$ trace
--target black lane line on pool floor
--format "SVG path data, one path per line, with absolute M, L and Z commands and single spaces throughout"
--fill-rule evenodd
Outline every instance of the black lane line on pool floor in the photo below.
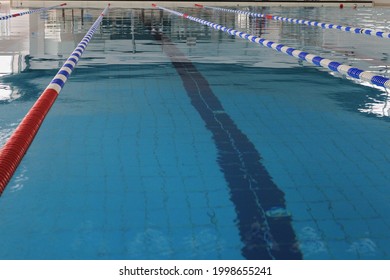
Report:
M 212 91 L 207 81 L 185 55 L 166 37 L 156 34 L 155 39 L 161 41 L 163 51 L 171 60 L 182 81 L 188 95 L 191 99 L 191 103 L 198 112 L 205 123 L 207 129 L 211 132 L 218 151 L 218 157 L 217 161 L 230 189 L 230 198 L 234 205 L 237 216 L 237 223 L 243 244 L 242 255 L 247 259 L 302 259 L 302 255 L 297 244 L 296 236 L 291 224 L 291 217 L 285 209 L 284 193 L 278 188 L 261 162 L 261 156 L 249 139 L 237 126 L 225 111 L 219 100 Z

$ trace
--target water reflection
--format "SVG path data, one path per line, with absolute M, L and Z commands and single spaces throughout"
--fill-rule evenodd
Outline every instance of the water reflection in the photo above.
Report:
M 9 188 L 11 192 L 15 192 L 19 191 L 23 189 L 25 183 L 27 183 L 29 178 L 27 175 L 28 171 L 27 167 L 22 164 L 19 169 L 19 171 L 18 173 L 13 180 L 11 186 L 10 184 Z
M 134 11 L 136 30 L 133 34 L 129 10 L 112 10 L 94 37 L 67 86 L 74 91 L 62 96 L 63 100 L 53 111 L 34 152 L 27 158 L 29 167 L 20 169 L 10 187 L 12 191 L 22 190 L 28 191 L 27 184 L 52 190 L 51 196 L 58 195 L 59 201 L 68 201 L 65 206 L 82 205 L 84 224 L 96 216 L 101 223 L 94 224 L 94 229 L 105 225 L 100 216 L 104 209 L 99 205 L 97 214 L 90 215 L 95 207 L 94 201 L 113 201 L 100 194 L 83 203 L 83 194 L 76 191 L 70 200 L 64 198 L 79 183 L 92 189 L 100 183 L 100 177 L 87 175 L 101 169 L 105 181 L 121 187 L 127 183 L 137 184 L 138 175 L 110 177 L 116 167 L 109 164 L 119 161 L 120 166 L 131 166 L 119 174 L 139 174 L 141 186 L 143 178 L 137 170 L 155 163 L 160 146 L 156 145 L 150 154 L 141 149 L 137 155 L 137 166 L 132 163 L 134 157 L 128 139 L 144 144 L 145 150 L 150 151 L 147 139 L 150 135 L 160 145 L 166 136 L 181 134 L 181 113 L 188 110 L 188 123 L 192 125 L 197 138 L 179 138 L 171 160 L 158 162 L 159 168 L 148 168 L 148 172 L 168 175 L 161 182 L 185 182 L 187 174 L 196 174 L 181 167 L 179 154 L 187 152 L 187 143 L 197 155 L 210 153 L 212 157 L 198 158 L 196 164 L 213 160 L 213 151 L 205 148 L 209 137 L 191 114 L 188 99 L 182 99 L 183 92 L 170 63 L 153 37 L 154 33 L 164 32 L 209 80 L 219 95 L 225 96 L 226 111 L 232 113 L 239 126 L 258 147 L 264 147 L 264 161 L 279 179 L 278 183 L 289 191 L 290 195 L 301 187 L 309 193 L 306 197 L 303 190 L 297 199 L 318 208 L 316 200 L 313 204 L 310 196 L 317 188 L 322 200 L 330 201 L 332 190 L 336 193 L 339 187 L 346 194 L 360 192 L 361 196 L 334 198 L 359 206 L 365 190 L 387 180 L 382 173 L 388 165 L 384 157 L 378 157 L 375 149 L 360 149 L 369 146 L 383 147 L 372 140 L 382 130 L 363 126 L 357 133 L 348 131 L 360 118 L 352 118 L 343 112 L 349 110 L 374 117 L 372 108 L 378 106 L 378 113 L 386 114 L 389 95 L 374 89 L 355 85 L 344 79 L 327 77 L 327 73 L 318 75 L 317 68 L 301 64 L 296 60 L 244 41 L 230 37 L 201 25 L 154 10 L 138 9 Z M 78 42 L 90 24 L 87 19 L 96 17 L 100 10 L 69 9 L 28 20 L 30 32 L 21 46 L 13 45 L 11 38 L 9 45 L 14 47 L 13 53 L 2 50 L 6 67 L 0 81 L 12 101 L 10 90 L 18 94 L 17 102 L 0 102 L 3 110 L 2 117 L 12 110 L 34 100 Z M 262 36 L 323 55 L 341 59 L 352 65 L 375 66 L 372 71 L 383 72 L 387 59 L 383 51 L 370 50 L 368 42 L 362 41 L 351 50 L 349 46 L 355 41 L 341 38 L 334 33 L 249 18 L 238 19 L 234 16 L 223 14 L 215 15 L 193 10 L 200 17 L 245 29 Z M 166 258 L 174 255 L 170 240 L 192 249 L 193 256 L 206 257 L 216 243 L 217 253 L 222 252 L 226 242 L 238 248 L 229 237 L 216 242 L 216 236 L 224 235 L 226 229 L 216 233 L 188 227 L 192 234 L 169 235 L 157 229 L 142 227 L 138 233 L 130 224 L 120 234 L 126 233 L 125 254 L 137 258 L 139 251 L 133 251 L 146 243 L 157 257 Z M 352 230 L 343 230 L 340 235 L 327 236 L 321 229 L 327 226 L 302 224 L 297 228 L 300 242 L 293 245 L 309 256 L 327 256 L 332 241 L 345 240 L 350 242 L 349 254 L 378 254 L 380 244 L 369 236 L 351 236 Z M 222 180 L 216 181 L 210 164 L 211 173 L 202 174 L 202 180 L 187 180 L 186 187 L 210 180 L 210 184 L 219 185 Z M 79 248 L 92 229 L 83 227 L 75 236 L 73 246 Z M 253 248 L 259 232 L 257 221 L 251 228 L 255 234 L 244 236 Z M 7 138 L 14 128 L 0 123 L 0 142 Z M 61 159 L 53 165 L 53 173 L 41 171 L 40 162 L 52 163 L 55 158 Z M 332 215 L 317 219 L 331 224 L 337 218 L 327 206 Z M 65 218 L 60 220 L 61 230 L 75 224 Z M 58 186 L 46 179 L 66 177 L 63 184 Z M 108 256 L 108 247 L 101 245 L 96 252 Z M 56 205 L 56 197 L 41 211 L 48 213 L 47 209 Z M 310 220 L 317 218 L 315 212 L 305 211 Z M 275 241 L 267 239 L 267 247 L 276 248 Z M 304 221 L 306 215 L 293 211 L 294 215 Z M 346 149 L 355 139 L 358 143 L 352 150 Z M 118 152 L 104 147 L 126 147 Z M 134 54 L 132 42 L 133 37 L 138 45 Z M 171 174 L 177 174 L 180 178 L 169 181 Z M 222 118 L 224 114 L 219 109 L 214 115 Z M 96 88 L 87 88 L 90 79 Z M 93 166 L 94 162 L 102 162 L 107 165 Z M 146 208 L 155 200 L 145 201 Z M 328 99 L 340 101 L 336 106 Z M 45 219 L 42 229 L 49 228 Z M 175 95 L 165 93 L 173 88 Z M 160 168 L 166 161 L 168 169 Z M 343 168 L 339 174 L 334 166 Z M 160 181 L 148 178 L 152 184 Z M 29 173 L 36 178 L 27 180 Z M 305 10 L 309 17 L 313 10 Z M 364 161 L 375 164 L 365 166 Z M 108 160 L 98 161 L 102 156 Z M 363 59 L 363 54 L 372 60 Z M 88 148 L 83 153 L 80 147 Z M 157 84 L 147 88 L 149 83 Z M 176 104 L 181 105 L 176 112 Z M 112 204 L 106 204 L 108 210 Z M 51 174 L 48 178 L 43 173 Z
M 9 85 L 1 84 L 0 85 L 0 101 L 11 101 L 17 99 L 21 97 L 21 95 L 18 91 L 14 91 Z
M 3 146 L 6 141 L 10 136 L 16 127 L 17 124 L 12 124 L 3 128 L 0 128 L 0 146 Z
M 279 68 L 302 67 L 314 67 L 303 62 L 275 52 L 211 29 L 206 26 L 173 16 L 157 9 L 138 9 L 111 9 L 109 15 L 103 19 L 102 25 L 90 43 L 78 67 L 92 67 L 99 65 L 161 63 L 166 60 L 152 48 L 156 43 L 151 36 L 155 33 L 162 32 L 181 47 L 186 54 L 196 63 L 239 64 L 249 67 L 266 67 Z M 94 20 L 100 13 L 102 9 L 84 8 L 65 8 L 0 22 L 0 34 L 2 43 L 0 47 L 0 101 L 12 101 L 20 98 L 28 92 L 25 79 L 9 78 L 9 76 L 16 76 L 40 70 L 47 71 L 51 69 L 57 70 L 79 42 Z M 186 13 L 255 35 L 346 64 L 383 75 L 387 75 L 388 60 L 387 43 L 384 39 L 372 38 L 330 30 L 256 18 L 243 15 L 194 8 L 178 9 Z M 271 14 L 294 18 L 346 24 L 364 27 L 387 27 L 389 11 L 370 8 L 340 11 L 335 9 L 323 8 L 242 7 L 241 9 L 264 14 Z M 362 113 L 369 113 L 378 116 L 389 116 L 387 94 L 378 90 L 377 96 L 366 99 L 355 110 Z M 354 81 L 365 86 L 373 86 L 364 82 Z M 317 68 L 321 71 L 330 71 Z M 39 93 L 40 89 L 34 88 Z
M 366 98 L 369 99 L 364 103 L 364 107 L 363 108 L 359 108 L 358 110 L 363 113 L 372 114 L 379 117 L 390 117 L 390 100 L 389 93 L 388 91 L 386 92 L 378 95 L 374 97 L 370 97 Z

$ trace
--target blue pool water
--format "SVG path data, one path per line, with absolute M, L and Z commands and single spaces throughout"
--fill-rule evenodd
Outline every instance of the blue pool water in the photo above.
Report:
M 47 117 L 34 141 L 0 199 L 0 259 L 318 259 L 389 259 L 390 201 L 390 157 L 387 152 L 390 142 L 388 92 L 354 81 L 287 56 L 155 9 L 117 9 L 113 7 L 94 37 Z M 42 14 L 34 14 L 0 23 L 1 32 L 0 57 L 2 64 L 0 82 L 0 140 L 3 144 L 98 16 L 102 9 L 67 8 Z M 237 15 L 187 8 L 176 8 L 190 14 L 369 71 L 388 76 L 388 40 L 257 19 Z M 251 7 L 254 11 L 284 16 L 387 30 L 390 10 L 374 8 L 343 9 L 329 8 L 311 8 Z M 131 21 L 134 14 L 135 50 L 133 46 Z

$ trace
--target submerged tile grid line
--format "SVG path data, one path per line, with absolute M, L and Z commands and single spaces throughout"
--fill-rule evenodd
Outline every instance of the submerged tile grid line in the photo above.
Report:
M 361 180 L 363 176 L 358 174 L 368 170 L 363 170 L 357 171 L 351 170 L 351 167 L 346 166 L 343 164 L 335 167 L 336 172 L 329 173 L 327 166 L 333 162 L 338 162 L 337 159 L 342 159 L 342 163 L 353 161 L 358 161 L 358 158 L 355 158 L 356 153 L 354 153 L 353 149 L 346 149 L 348 157 L 343 155 L 339 155 L 334 158 L 336 156 L 332 153 L 336 150 L 339 151 L 339 149 L 335 149 L 335 145 L 330 142 L 331 146 L 323 145 L 327 147 L 321 153 L 323 154 L 318 157 L 326 158 L 326 162 L 320 162 L 318 165 L 318 169 L 323 170 L 325 175 L 327 174 L 332 176 L 326 178 L 326 183 L 320 182 L 318 181 L 324 179 L 324 175 L 320 177 L 316 175 L 321 175 L 321 172 L 315 172 L 314 174 L 315 178 L 310 180 L 312 182 L 307 182 L 307 181 L 302 182 L 301 180 L 303 173 L 299 171 L 295 171 L 295 169 L 287 170 L 289 164 L 294 164 L 290 162 L 286 165 L 286 170 L 283 171 L 283 173 L 288 171 L 291 176 L 287 176 L 278 174 L 271 168 L 269 163 L 265 164 L 270 173 L 275 178 L 277 185 L 282 186 L 284 191 L 286 192 L 286 196 L 288 203 L 289 210 L 293 212 L 294 219 L 293 221 L 293 225 L 296 231 L 297 236 L 303 238 L 298 238 L 300 241 L 300 247 L 306 259 L 315 258 L 323 258 L 327 256 L 327 258 L 337 258 L 339 259 L 344 257 L 347 258 L 369 258 L 370 256 L 377 257 L 383 257 L 388 259 L 388 255 L 386 255 L 386 249 L 388 246 L 388 238 L 386 234 L 388 231 L 388 226 L 384 223 L 385 217 L 381 218 L 383 212 L 383 216 L 385 215 L 387 207 L 386 208 L 385 203 L 388 205 L 386 197 L 387 193 L 385 192 L 386 184 L 382 184 L 372 185 L 373 183 L 377 182 L 372 175 L 366 180 L 368 184 L 364 187 L 370 187 L 370 194 L 379 191 L 383 191 L 383 196 L 379 197 L 380 201 L 368 199 L 367 196 L 364 196 L 364 189 L 361 187 L 365 185 Z M 267 135 L 264 135 L 262 129 L 264 129 L 264 123 L 267 123 L 268 119 L 264 118 L 264 115 L 258 115 L 257 119 L 263 123 L 257 127 L 259 127 L 257 135 L 261 136 L 262 140 L 258 139 L 248 132 L 248 128 L 247 128 L 240 123 L 238 119 L 228 107 L 226 102 L 222 98 L 222 96 L 218 95 L 221 99 L 222 104 L 224 104 L 225 110 L 227 110 L 235 121 L 238 127 L 245 132 L 252 141 L 256 141 L 256 147 L 261 147 L 262 155 L 265 159 L 267 158 L 266 151 L 262 145 L 265 141 L 263 140 L 267 139 Z M 192 180 L 189 184 L 190 188 L 188 193 L 190 204 L 188 204 L 188 210 L 184 209 L 184 207 L 180 208 L 186 211 L 192 211 L 192 214 L 188 214 L 195 216 L 203 211 L 206 208 L 201 208 L 196 205 L 196 209 L 189 209 L 190 206 L 194 207 L 197 203 L 197 200 L 193 200 L 191 196 L 194 193 L 190 192 L 196 187 Z M 126 241 L 130 240 L 136 233 L 134 233 L 133 226 L 138 226 L 137 222 L 141 219 L 135 221 L 133 216 L 128 213 L 134 211 L 127 211 L 122 215 L 127 215 L 132 222 L 128 221 L 124 221 L 120 223 L 127 223 L 125 236 L 127 240 Z M 347 205 L 349 210 L 351 210 L 350 204 L 356 201 L 357 203 L 351 206 L 360 206 L 355 209 L 358 213 L 361 218 L 356 218 L 356 214 L 348 212 L 343 213 L 343 209 L 336 211 L 336 208 L 331 208 L 331 210 L 328 209 L 328 204 L 334 204 L 339 208 L 343 206 L 343 201 L 345 201 L 345 205 Z M 383 178 L 385 178 L 380 181 L 385 181 L 387 176 L 385 176 L 386 165 L 383 164 L 379 161 L 373 159 L 378 159 L 378 157 L 383 157 L 383 161 L 388 162 L 386 159 L 386 155 L 372 156 L 373 161 L 369 170 L 375 165 L 379 170 L 383 170 Z M 86 206 L 85 211 L 90 212 L 97 210 L 100 214 L 101 210 L 97 208 L 99 202 L 93 203 L 90 197 L 88 197 Z M 207 166 L 203 165 L 204 169 L 200 171 L 205 171 L 205 178 L 202 178 L 203 174 L 199 174 L 198 183 L 199 187 L 203 187 L 204 190 L 206 190 L 208 186 L 202 186 L 199 185 L 204 183 L 203 179 L 207 179 L 207 183 L 209 183 L 209 177 L 206 176 L 211 173 L 208 173 Z M 304 148 L 317 146 L 318 141 L 313 141 L 316 140 L 314 137 L 306 139 L 300 143 L 305 143 Z M 62 227 L 54 230 L 59 233 L 59 229 L 65 231 L 59 234 L 59 239 L 60 237 L 61 242 L 72 239 L 67 236 L 64 236 L 68 233 L 66 227 Z M 155 134 L 159 135 L 159 141 L 167 141 L 165 135 L 163 133 L 167 130 L 157 127 L 155 132 L 152 127 L 152 130 Z M 375 144 L 371 141 L 367 141 L 365 144 L 372 146 L 372 151 L 376 150 L 376 153 L 380 154 L 379 147 L 387 146 L 384 141 L 379 145 Z M 88 178 L 88 180 L 92 179 L 94 183 L 97 180 L 93 178 L 93 173 L 98 173 L 98 172 L 87 169 L 86 173 L 83 177 L 83 179 Z M 232 225 L 228 225 L 223 228 L 223 224 L 218 226 L 218 230 L 219 229 L 226 234 L 231 234 L 232 230 Z M 144 201 L 140 201 L 136 204 L 141 208 L 134 207 L 136 206 L 134 205 L 130 208 L 135 211 L 141 210 L 140 218 L 143 218 L 143 207 Z M 104 231 L 109 230 L 110 226 L 113 225 L 114 220 L 108 220 L 104 217 L 103 229 Z M 294 146 L 292 150 L 293 152 L 296 151 L 297 147 L 295 143 L 281 141 L 280 145 L 285 146 L 290 148 Z M 177 114 L 172 114 L 166 119 L 173 119 L 172 122 L 179 124 L 182 120 L 181 116 L 177 118 Z M 158 240 L 165 242 L 160 236 L 156 234 L 158 232 L 149 230 L 147 236 L 154 237 Z M 204 152 L 203 146 L 199 146 L 197 142 L 195 147 L 190 147 L 197 151 L 193 155 L 198 155 Z M 197 163 L 210 159 L 211 162 L 215 156 L 212 152 L 206 157 L 201 156 L 201 161 L 197 160 Z M 168 240 L 174 242 L 177 247 L 176 250 L 180 250 L 179 248 L 180 242 L 177 242 L 176 236 L 168 236 Z M 273 159 L 274 165 L 278 165 L 278 167 L 282 167 L 278 161 L 282 160 L 281 155 L 277 155 L 275 159 Z M 131 163 L 124 163 L 133 167 L 131 170 L 125 170 L 133 174 L 138 173 L 134 170 L 138 165 Z M 31 244 L 36 243 L 39 238 L 36 234 L 29 233 L 29 237 L 33 240 Z M 318 252 L 318 256 L 308 250 L 311 245 L 317 246 Z M 130 183 L 137 183 L 133 180 L 127 176 L 125 176 L 124 180 L 124 186 Z M 94 184 L 88 183 L 87 188 L 82 188 L 87 193 L 94 189 Z M 127 141 L 122 141 L 122 147 L 128 147 L 134 144 L 134 143 Z M 376 239 L 369 240 L 370 236 L 365 234 L 366 231 L 375 234 Z M 22 248 L 23 254 L 28 255 L 33 255 L 32 252 L 34 250 L 27 250 Z M 177 83 L 176 86 L 178 94 L 182 94 L 182 86 Z M 299 164 L 303 164 L 303 168 L 309 167 L 310 171 L 310 163 L 306 161 L 307 162 L 299 162 Z M 82 228 L 80 231 L 84 239 L 87 232 L 88 232 L 86 228 Z M 58 238 L 55 242 L 54 239 L 49 241 L 57 248 L 59 244 Z M 172 178 L 163 178 L 169 183 L 175 181 L 174 184 L 181 180 L 176 181 Z M 285 126 L 277 120 L 277 121 L 273 123 L 282 124 L 278 130 L 289 128 Z M 378 251 L 377 253 L 369 251 L 370 246 L 374 246 Z M 187 175 L 186 171 L 184 172 L 178 172 L 182 175 L 185 181 L 187 179 Z M 291 189 L 294 189 L 294 199 L 293 203 L 290 198 L 291 194 Z M 109 236 L 108 232 L 99 235 L 101 239 L 107 239 L 103 236 Z M 94 125 L 93 127 L 89 127 L 88 130 L 92 131 L 98 128 L 100 126 Z M 97 145 L 101 142 L 97 141 L 93 141 L 93 144 L 88 140 L 88 144 L 91 145 Z M 84 172 L 80 171 L 81 172 L 72 173 L 78 177 L 81 177 Z M 70 209 L 75 207 L 66 202 L 66 209 Z M 337 133 L 341 132 L 348 128 L 345 126 L 337 130 Z M 303 214 L 300 212 L 296 212 L 298 203 L 302 210 Z M 240 245 L 238 243 L 235 247 L 235 253 L 239 252 L 240 247 L 236 247 Z M 204 73 L 202 68 L 197 63 L 197 67 L 200 72 Z M 188 105 L 186 113 L 193 114 L 190 112 L 195 110 L 188 110 L 191 105 Z M 68 187 L 65 188 L 65 184 L 60 184 L 65 193 Z M 199 231 L 193 231 L 193 237 L 196 238 Z M 30 223 L 26 223 L 33 229 L 35 227 L 36 230 L 38 224 L 31 226 Z M 59 224 L 64 222 L 61 217 L 57 219 Z M 318 213 L 321 209 L 325 209 L 329 215 L 323 212 Z M 155 110 L 158 110 L 155 106 L 154 111 L 159 114 L 156 116 L 161 116 L 160 112 Z M 176 133 L 176 137 L 180 136 L 180 129 L 178 129 Z M 77 143 L 74 143 L 70 146 L 77 146 L 81 141 L 78 140 Z M 273 150 L 278 150 L 273 143 L 273 147 L 268 147 Z M 310 212 L 307 208 L 311 205 L 315 211 L 311 210 Z M 186 227 L 190 228 L 191 223 L 187 221 Z M 158 120 L 160 124 L 158 125 L 163 124 L 163 118 Z M 296 140 L 298 145 L 299 144 L 303 137 Z M 349 187 L 355 188 L 357 192 L 351 191 Z M 188 99 L 183 97 L 182 102 L 185 103 Z M 186 124 L 191 126 L 193 124 L 185 120 Z M 131 153 L 127 151 L 127 156 L 131 158 Z M 150 251 L 148 256 L 152 255 L 156 252 Z M 100 172 L 105 169 L 97 166 Z M 126 116 L 126 120 L 135 121 L 130 118 Z M 356 143 L 352 143 L 358 147 L 364 144 L 360 143 L 358 146 Z M 318 119 L 312 119 L 313 125 Z M 332 216 L 331 213 L 336 213 L 337 217 Z M 326 246 L 327 252 L 323 251 L 325 248 L 320 246 Z M 209 76 L 207 76 L 207 80 L 211 85 L 210 81 Z M 181 147 L 179 143 L 180 148 L 185 149 L 188 147 L 186 146 Z M 209 192 L 209 195 L 213 195 L 216 192 Z M 312 156 L 308 155 L 302 158 L 309 158 Z M 181 191 L 183 192 L 187 192 L 187 190 L 183 188 Z M 13 211 L 17 211 L 17 207 L 13 207 Z M 230 210 L 227 206 L 222 210 Z M 125 137 L 129 138 L 129 132 L 126 132 L 127 135 Z M 116 119 L 110 119 L 111 124 Z M 175 135 L 169 134 L 169 137 L 175 137 Z M 95 137 L 92 139 L 99 139 L 103 137 Z M 81 165 L 83 170 L 84 168 L 85 162 Z M 367 254 L 367 256 L 363 255 L 365 249 Z M 187 257 L 189 256 L 184 254 L 179 256 Z M 376 170 L 375 174 L 382 175 Z M 139 141 L 145 140 L 141 136 Z M 340 146 L 341 150 L 344 150 L 343 145 Z M 313 225 L 313 227 L 309 229 L 308 225 Z M 322 125 L 327 123 L 321 120 Z M 180 183 L 176 185 L 178 186 L 185 185 Z M 166 166 L 164 166 L 164 170 L 171 170 L 166 168 Z M 275 118 L 271 113 L 270 118 Z M 288 180 L 288 185 L 283 182 Z M 346 224 L 345 228 L 341 226 L 345 223 Z M 68 248 L 63 248 L 65 253 Z M 236 76 L 234 80 L 240 80 Z M 191 141 L 191 137 L 185 141 Z M 160 195 L 160 193 L 156 193 L 156 197 Z M 244 110 L 248 108 L 242 107 L 241 109 Z M 257 110 L 264 112 L 261 108 Z M 216 247 L 219 245 L 214 245 L 214 251 Z M 161 145 L 160 148 L 164 148 L 164 145 Z M 81 211 L 84 211 L 84 208 L 80 208 Z M 75 210 L 71 215 L 76 214 Z M 197 168 L 194 172 L 199 172 Z M 226 183 L 222 185 L 226 188 Z M 112 192 L 112 190 L 108 189 L 108 192 Z M 222 195 L 222 190 L 218 193 Z M 199 252 L 203 249 L 201 248 L 197 251 Z M 77 126 L 76 131 L 80 130 Z M 76 151 L 72 151 L 72 154 L 77 152 Z M 223 239 L 227 236 L 222 235 Z M 154 103 L 157 100 L 152 99 Z M 168 102 L 166 99 L 162 102 Z M 123 102 L 120 104 L 124 104 L 128 102 Z M 104 129 L 105 131 L 107 127 L 105 125 Z M 187 132 L 188 136 L 192 134 Z M 309 140 L 309 146 L 306 145 Z M 68 164 L 64 164 L 64 166 L 68 166 L 69 162 Z M 172 167 L 175 164 L 170 163 Z M 217 199 L 218 195 L 213 197 Z M 124 205 L 126 202 L 124 199 L 123 201 Z M 215 90 L 214 84 L 212 89 Z M 325 133 L 324 132 L 324 136 L 329 134 Z M 368 154 L 362 153 L 363 156 Z M 209 68 L 208 64 L 205 68 Z M 110 109 L 114 109 L 113 105 Z M 237 105 L 237 109 L 241 108 Z M 74 129 L 66 129 L 72 131 Z M 367 140 L 367 138 L 363 138 L 363 140 Z M 368 161 L 371 157 L 367 157 Z M 313 182 L 313 186 L 309 184 Z M 215 239 L 216 241 L 220 241 L 219 239 Z M 180 248 L 182 249 L 185 247 L 181 246 Z M 172 103 L 177 103 L 176 100 Z M 192 141 L 195 141 L 200 138 L 198 138 Z M 182 199 L 182 196 L 177 198 Z M 217 213 L 217 218 L 220 213 Z M 234 102 L 235 105 L 239 103 Z M 344 119 L 340 117 L 341 121 Z M 344 135 L 340 135 L 339 139 L 341 137 Z M 163 156 L 164 152 L 160 154 Z M 335 193 L 336 197 L 332 195 Z M 225 250 L 225 244 L 223 244 L 224 248 Z M 178 80 L 180 83 L 180 79 L 175 79 Z M 78 190 L 77 194 L 81 191 Z M 286 117 L 290 119 L 290 116 Z M 333 129 L 330 126 L 329 129 Z M 214 145 L 211 142 L 210 145 Z M 362 157 L 362 158 L 366 159 L 366 157 Z M 68 182 L 71 184 L 74 182 Z M 24 205 L 21 202 L 20 205 Z M 201 210 L 198 212 L 195 210 Z M 63 216 L 63 217 L 67 218 L 67 216 Z M 71 219 L 70 222 L 74 222 Z M 260 102 L 263 103 L 268 103 L 266 102 Z M 338 129 L 337 125 L 335 128 Z M 119 164 L 121 167 L 122 163 Z M 194 219 L 200 219 L 199 217 L 197 218 Z M 114 253 L 115 250 L 111 251 Z M 173 72 L 171 68 L 170 71 Z M 165 142 L 165 147 L 167 146 Z M 76 158 L 74 156 L 72 159 Z M 151 193 L 149 193 L 150 198 Z M 199 201 L 202 203 L 204 201 Z M 32 220 L 35 222 L 37 220 Z M 335 223 L 338 221 L 340 223 Z M 117 234 L 113 232 L 114 235 Z M 231 204 L 226 205 L 230 206 Z M 153 92 L 154 96 L 156 96 Z M 244 117 L 242 121 L 244 121 Z M 349 157 L 353 156 L 353 158 Z M 94 158 L 90 158 L 89 160 Z M 30 173 L 33 171 L 29 171 Z M 287 188 L 288 186 L 290 190 Z M 223 194 L 225 196 L 227 194 Z M 230 211 L 234 211 L 233 209 Z M 309 213 L 305 213 L 309 211 Z M 101 250 L 98 252 L 102 252 Z M 121 256 L 123 257 L 123 253 Z M 276 154 L 275 152 L 272 153 Z M 371 182 L 369 181 L 374 180 Z M 108 226 L 107 221 L 109 224 Z M 144 229 L 148 230 L 147 228 Z M 176 230 L 177 228 L 173 229 Z M 224 254 L 221 255 L 225 256 Z M 171 198 L 171 192 L 170 195 Z
M 339 114 L 335 116 L 332 112 L 320 111 L 315 118 L 310 118 L 309 113 L 302 123 L 307 123 L 307 129 L 295 129 L 290 133 L 297 138 L 292 142 L 289 132 L 279 140 L 279 128 L 276 133 L 271 128 L 267 128 L 266 134 L 270 135 L 269 141 L 282 147 L 281 152 L 278 156 L 280 164 L 274 162 L 277 149 L 268 155 L 264 155 L 264 159 L 270 169 L 270 173 L 275 176 L 277 181 L 285 190 L 289 208 L 294 214 L 294 225 L 300 241 L 300 245 L 306 259 L 317 258 L 337 259 L 344 258 L 354 259 L 387 258 L 384 248 L 379 246 L 378 239 L 384 239 L 383 231 L 378 228 L 387 228 L 384 213 L 377 210 L 384 206 L 386 201 L 375 203 L 367 196 L 367 192 L 371 193 L 374 198 L 379 189 L 387 185 L 381 183 L 388 176 L 381 176 L 381 169 L 373 167 L 373 163 L 384 162 L 383 155 L 373 155 L 373 148 L 386 147 L 386 145 L 372 145 L 368 138 L 377 139 L 370 129 L 366 131 L 365 127 L 369 124 L 371 129 L 375 123 L 369 121 L 349 122 L 350 115 Z M 262 107 L 252 111 L 248 108 L 248 119 L 256 113 L 256 119 L 264 119 L 265 115 L 272 119 L 280 116 L 286 116 L 284 111 L 265 112 Z M 279 168 L 282 163 L 287 163 L 285 172 L 289 171 L 289 176 L 279 173 L 270 165 L 270 161 Z M 264 146 L 260 140 L 252 137 L 256 134 L 248 129 L 244 131 L 262 147 Z M 291 124 L 290 128 L 295 125 L 296 120 L 288 116 L 285 123 Z M 257 102 L 251 102 L 258 107 L 266 102 L 259 98 Z M 370 222 L 370 218 L 380 221 L 382 216 L 383 225 L 379 227 L 379 223 Z M 343 129 L 336 130 L 339 119 L 344 124 Z M 288 148 L 295 154 L 283 153 Z M 307 131 L 314 131 L 313 135 L 305 135 Z M 286 98 L 287 94 L 281 92 L 279 96 Z M 298 159 L 297 165 L 289 159 Z M 231 106 L 228 110 L 232 112 L 236 109 Z M 235 102 L 241 100 L 241 96 L 235 98 Z M 236 77 L 237 80 L 246 81 L 240 77 Z M 289 106 L 285 112 L 291 111 Z M 298 94 L 293 94 L 300 100 Z M 349 227 L 343 227 L 344 222 Z M 355 223 L 360 226 L 350 226 Z M 330 87 L 323 90 L 330 91 Z M 314 97 L 320 98 L 321 94 Z M 385 163 L 382 167 L 389 166 Z M 343 139 L 336 142 L 335 139 Z M 368 146 L 367 150 L 362 148 Z
M 240 131 L 224 110 L 220 102 L 210 89 L 207 82 L 194 66 L 168 38 L 156 34 L 156 39 L 161 41 L 163 50 L 171 60 L 183 83 L 192 104 L 198 112 L 205 123 L 208 130 L 213 133 L 213 138 L 218 150 L 218 162 L 230 189 L 231 200 L 235 204 L 241 239 L 244 244 L 242 251 L 243 256 L 248 259 L 301 259 L 302 257 L 298 247 L 294 232 L 291 226 L 291 216 L 282 214 L 276 217 L 272 216 L 272 211 L 276 209 L 286 212 L 284 194 L 275 184 L 264 167 L 260 163 L 261 156 L 247 137 Z

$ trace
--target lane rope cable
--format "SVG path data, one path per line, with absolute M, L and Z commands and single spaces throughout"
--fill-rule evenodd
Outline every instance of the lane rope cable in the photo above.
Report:
M 273 20 L 298 24 L 306 25 L 314 27 L 320 27 L 323 29 L 333 29 L 341 31 L 349 32 L 355 34 L 361 34 L 383 38 L 390 39 L 390 32 L 385 32 L 381 30 L 377 30 L 368 28 L 355 27 L 338 25 L 336 24 L 319 22 L 310 20 L 298 19 L 284 17 L 267 14 L 262 14 L 245 11 L 223 8 L 208 6 L 201 5 L 199 4 L 195 4 L 196 7 L 215 10 L 232 13 L 248 15 L 249 16 L 269 19 Z
M 0 196 L 13 175 L 32 142 L 46 116 L 57 97 L 76 65 L 96 30 L 97 30 L 103 18 L 106 14 L 110 5 L 108 5 L 99 16 L 69 57 L 40 96 L 4 145 L 0 151 Z
M 243 32 L 239 31 L 211 22 L 191 16 L 190 15 L 152 4 L 152 6 L 176 15 L 213 28 L 217 30 L 221 30 L 231 35 L 240 37 L 249 41 L 275 50 L 282 53 L 292 56 L 296 58 L 310 63 L 314 65 L 323 67 L 355 79 L 361 80 L 380 87 L 390 89 L 390 79 L 383 76 L 377 75 L 371 72 L 365 71 L 358 68 L 346 65 L 312 54 L 275 42 Z
M 10 14 L 5 16 L 1 16 L 0 19 L 1 20 L 6 20 L 11 18 L 33 13 L 40 12 L 53 9 L 67 5 L 66 3 L 62 3 L 62 4 L 49 7 L 36 9 L 34 10 L 27 11 L 18 13 Z

